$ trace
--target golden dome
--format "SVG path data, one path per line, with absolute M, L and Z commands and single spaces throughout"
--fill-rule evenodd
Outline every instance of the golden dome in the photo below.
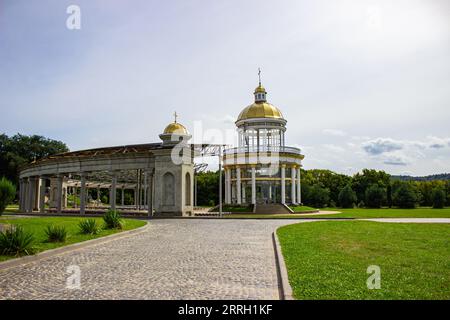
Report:
M 254 118 L 267 118 L 280 119 L 284 119 L 282 114 L 280 110 L 276 107 L 271 104 L 266 102 L 260 103 L 254 103 L 243 110 L 239 115 L 237 121 Z
M 259 85 L 255 90 L 254 93 L 267 93 L 264 87 L 260 84 Z
M 182 124 L 175 122 L 174 122 L 170 124 L 164 129 L 164 134 L 172 134 L 185 135 L 189 135 L 188 131 L 187 130 Z

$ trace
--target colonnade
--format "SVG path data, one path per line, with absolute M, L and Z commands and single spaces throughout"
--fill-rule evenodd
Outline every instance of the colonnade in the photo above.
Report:
M 250 165 L 251 173 L 251 179 L 243 179 L 241 166 L 232 166 L 224 168 L 225 176 L 225 203 L 228 204 L 235 203 L 239 205 L 241 204 L 245 204 L 246 200 L 246 193 L 245 193 L 247 182 L 249 180 L 251 188 L 251 204 L 256 204 L 256 181 L 268 181 L 269 183 L 269 197 L 272 198 L 273 187 L 270 183 L 274 181 L 279 181 L 281 189 L 281 203 L 286 204 L 286 181 L 291 181 L 290 199 L 292 204 L 298 204 L 302 203 L 301 194 L 301 176 L 300 165 L 292 165 L 288 166 L 281 163 L 280 168 L 281 173 L 279 178 L 270 178 L 265 179 L 264 177 L 258 178 L 256 176 L 256 165 Z M 233 179 L 231 170 L 234 168 L 236 173 Z M 286 177 L 287 169 L 290 173 L 290 178 Z M 242 168 L 247 169 L 248 167 L 242 165 Z
M 56 210 L 56 213 L 61 213 L 64 207 L 67 207 L 67 196 L 68 192 L 67 188 L 72 188 L 75 205 L 77 196 L 80 200 L 79 210 L 81 214 L 85 214 L 87 206 L 88 189 L 97 188 L 97 200 L 100 200 L 101 190 L 105 183 L 97 184 L 94 183 L 94 187 L 88 186 L 89 182 L 87 180 L 88 172 L 79 172 L 80 182 L 75 184 L 75 186 L 65 186 L 66 175 L 58 174 L 54 176 L 45 175 L 26 177 L 20 179 L 19 202 L 19 211 L 29 213 L 36 211 L 43 213 L 45 212 L 45 201 L 47 180 L 51 180 L 49 197 L 50 201 L 50 206 Z M 143 170 L 143 179 L 139 178 L 137 184 L 133 186 L 134 202 L 134 207 L 138 210 L 146 210 L 150 216 L 153 212 L 154 174 L 152 170 Z M 117 204 L 117 188 L 121 189 L 121 206 L 125 205 L 125 190 L 130 189 L 118 182 L 118 170 L 111 172 L 111 180 L 107 187 L 109 189 L 110 199 L 109 207 L 113 210 L 116 210 Z

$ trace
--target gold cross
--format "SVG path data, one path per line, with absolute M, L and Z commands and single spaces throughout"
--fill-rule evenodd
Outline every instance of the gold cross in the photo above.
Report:
M 259 85 L 261 85 L 261 71 L 259 67 L 258 69 L 258 73 L 259 81 Z
M 177 123 L 177 119 L 178 115 L 176 111 L 174 113 L 174 122 Z

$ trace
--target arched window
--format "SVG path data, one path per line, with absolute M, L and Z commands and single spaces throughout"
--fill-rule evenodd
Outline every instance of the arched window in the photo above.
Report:
M 185 205 L 187 206 L 191 206 L 191 177 L 188 171 L 185 176 Z
M 175 179 L 173 174 L 169 172 L 168 172 L 164 174 L 163 179 L 163 205 L 172 206 L 175 204 L 175 190 L 174 181 Z

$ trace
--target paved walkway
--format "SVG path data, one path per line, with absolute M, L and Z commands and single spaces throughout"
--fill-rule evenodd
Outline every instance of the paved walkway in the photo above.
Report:
M 401 223 L 450 223 L 450 218 L 375 218 L 371 219 L 362 219 L 360 220 L 373 221 L 380 222 Z
M 271 233 L 279 226 L 298 222 L 291 220 L 176 220 L 154 220 L 146 231 L 127 237 L 87 247 L 20 266 L 0 271 L 0 299 L 279 299 L 278 286 Z M 65 269 L 71 265 L 78 265 L 81 271 L 81 289 L 67 289 L 66 284 L 68 274 Z

